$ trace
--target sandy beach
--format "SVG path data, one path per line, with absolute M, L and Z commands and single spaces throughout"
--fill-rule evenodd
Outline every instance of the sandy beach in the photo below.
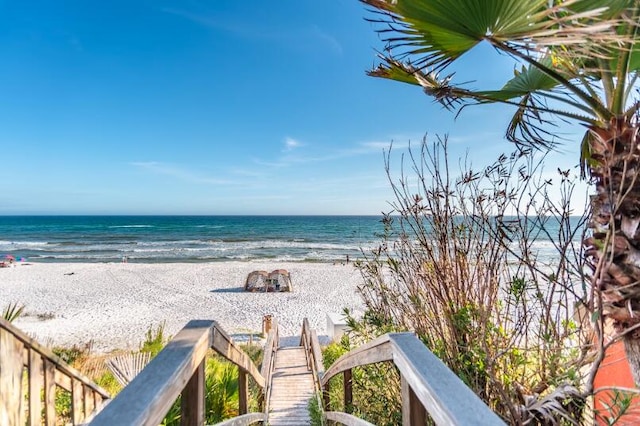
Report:
M 67 345 L 84 344 L 92 340 L 94 352 L 106 352 L 116 349 L 137 349 L 147 330 L 165 322 L 167 334 L 173 335 L 192 319 L 214 319 L 232 335 L 261 330 L 263 316 L 270 313 L 278 320 L 282 337 L 299 335 L 303 318 L 307 317 L 320 336 L 326 335 L 326 313 L 341 313 L 345 306 L 358 312 L 363 307 L 355 289 L 362 281 L 360 274 L 352 265 L 319 263 L 253 262 L 216 262 L 210 263 L 31 263 L 8 268 L 0 268 L 0 309 L 4 309 L 11 301 L 26 305 L 24 315 L 14 322 L 17 326 L 44 344 Z M 294 288 L 292 293 L 251 293 L 242 291 L 248 273 L 254 270 L 273 270 L 282 268 L 289 270 Z

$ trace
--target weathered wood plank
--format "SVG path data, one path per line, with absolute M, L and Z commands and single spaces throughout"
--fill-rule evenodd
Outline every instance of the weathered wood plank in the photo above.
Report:
M 32 349 L 41 354 L 43 358 L 47 359 L 56 365 L 56 369 L 63 375 L 70 377 L 74 377 L 86 385 L 91 387 L 106 399 L 110 397 L 106 391 L 75 369 L 70 366 L 59 357 L 53 353 L 50 349 L 43 346 L 16 327 L 4 319 L 0 318 L 0 329 L 6 330 L 22 343 L 26 347 Z M 62 382 L 58 385 L 63 386 L 68 383 L 67 390 L 71 390 L 70 383 L 68 382 Z
M 248 414 L 242 415 L 216 424 L 216 426 L 245 426 L 260 422 L 266 422 L 266 414 L 262 413 L 250 413 Z
M 56 387 L 55 378 L 55 364 L 45 357 L 44 362 L 44 393 L 45 415 L 45 426 L 55 426 L 56 422 L 55 399 L 55 391 Z
M 96 403 L 93 390 L 87 386 L 83 384 L 83 402 L 84 406 L 85 418 L 92 414 L 96 406 Z
M 84 405 L 83 401 L 84 397 L 82 382 L 72 377 L 72 418 L 74 424 L 78 424 L 83 421 L 84 415 Z
M 262 398 L 263 402 L 262 407 L 265 412 L 269 412 L 269 403 L 271 388 L 271 376 L 274 368 L 275 360 L 275 352 L 278 346 L 278 326 L 275 320 L 271 329 L 268 334 L 265 346 L 261 368 L 260 372 L 265 381 L 265 385 L 263 388 Z
M 271 379 L 271 389 L 268 420 L 270 425 L 301 424 L 308 424 L 310 420 L 308 410 L 308 403 L 315 394 L 315 383 L 312 371 L 308 368 L 305 347 L 290 347 L 288 348 L 279 348 L 276 353 L 275 366 Z
M 214 321 L 198 320 L 189 322 L 128 386 L 121 391 L 116 398 L 107 405 L 93 420 L 92 426 L 109 426 L 116 425 L 120 426 L 150 424 L 159 424 L 175 400 L 204 358 L 213 340 Z
M 393 350 L 390 343 L 388 333 L 375 339 L 353 350 L 342 356 L 331 365 L 325 372 L 321 381 L 323 389 L 330 379 L 336 375 L 346 370 L 356 367 L 384 361 L 389 361 L 393 359 Z
M 52 361 L 55 367 L 56 367 L 54 372 L 56 385 L 60 386 L 63 389 L 69 392 L 72 392 L 72 384 L 71 377 L 74 377 L 66 374 L 58 369 L 56 364 Z
M 248 414 L 248 400 L 249 390 L 247 376 L 243 370 L 239 369 L 238 374 L 238 383 L 239 405 L 239 415 Z
M 436 424 L 451 425 L 504 425 L 503 421 L 484 404 L 465 384 L 419 341 L 413 333 L 391 333 L 389 337 L 392 348 L 394 362 L 404 379 L 433 419 Z
M 326 411 L 324 414 L 326 420 L 337 422 L 346 426 L 376 426 L 364 420 L 354 416 L 350 414 L 340 412 Z
M 12 333 L 4 329 L 0 328 L 0 362 L 0 396 L 0 424 L 5 425 L 20 425 L 25 423 L 23 417 L 23 391 L 22 387 L 23 365 L 23 350 L 24 346 L 22 342 L 14 337 Z
M 404 377 L 401 377 L 402 416 L 403 426 L 424 425 L 427 418 L 425 409 L 422 404 L 413 391 Z
M 319 341 L 316 330 L 311 330 L 311 346 L 313 358 L 315 362 L 316 373 L 320 379 L 324 373 L 324 369 L 322 353 L 321 347 Z
M 259 387 L 264 388 L 265 384 L 264 378 L 257 369 L 247 354 L 235 345 L 230 337 L 217 326 L 214 331 L 212 348 L 217 352 L 238 366 L 252 377 Z
M 190 379 L 182 392 L 181 407 L 181 426 L 200 426 L 204 425 L 205 419 L 205 397 L 204 393 L 205 383 L 205 360 L 203 359 Z
M 343 372 L 344 399 L 344 405 L 346 413 L 351 413 L 353 406 L 353 391 L 352 374 L 352 370 L 348 369 Z
M 41 394 L 43 387 L 43 362 L 40 354 L 30 348 L 29 353 L 29 366 L 28 370 L 29 384 L 29 426 L 41 426 L 41 419 L 42 405 Z

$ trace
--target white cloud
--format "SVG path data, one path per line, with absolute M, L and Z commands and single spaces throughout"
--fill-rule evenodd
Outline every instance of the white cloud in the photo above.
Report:
M 288 137 L 285 140 L 285 145 L 284 152 L 288 152 L 300 147 L 304 145 L 300 142 L 292 138 Z

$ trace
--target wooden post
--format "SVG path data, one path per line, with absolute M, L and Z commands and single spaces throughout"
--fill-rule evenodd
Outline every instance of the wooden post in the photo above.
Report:
M 56 426 L 55 396 L 56 385 L 55 380 L 55 364 L 45 357 L 44 362 L 44 393 L 45 415 L 45 426 Z
M 16 339 L 8 330 L 0 329 L 0 364 L 0 396 L 0 424 L 5 425 L 18 425 L 25 424 L 23 417 L 23 393 L 22 384 L 23 362 L 23 343 Z
M 353 403 L 352 374 L 352 370 L 348 369 L 343 372 L 344 390 L 344 408 L 346 413 L 352 413 L 353 409 Z
M 43 386 L 43 362 L 39 353 L 30 348 L 29 353 L 29 425 L 34 426 L 41 426 L 41 414 L 42 410 L 41 393 Z
M 324 410 L 326 411 L 330 411 L 330 393 L 329 395 L 330 389 L 330 384 L 331 383 L 327 382 L 324 387 L 323 390 L 323 396 Z
M 239 368 L 238 374 L 239 406 L 239 415 L 248 414 L 248 383 L 247 376 L 246 372 Z
M 87 417 L 91 415 L 95 409 L 96 403 L 94 397 L 94 393 L 91 388 L 87 386 L 83 386 L 84 398 L 84 406 L 85 416 Z
M 426 420 L 426 411 L 422 404 L 413 391 L 404 377 L 401 377 L 401 387 L 402 409 L 402 422 L 403 426 L 407 426 L 424 425 Z
M 205 398 L 204 394 L 205 382 L 205 365 L 206 359 L 204 359 L 197 368 L 185 387 L 182 393 L 181 408 L 181 426 L 202 426 L 205 422 L 204 416 L 205 408 Z
M 84 395 L 82 382 L 75 378 L 71 378 L 72 390 L 72 414 L 73 424 L 80 424 L 84 418 Z

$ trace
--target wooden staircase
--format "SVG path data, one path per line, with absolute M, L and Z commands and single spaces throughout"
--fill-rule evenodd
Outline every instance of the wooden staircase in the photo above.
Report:
M 315 385 L 313 373 L 308 367 L 307 357 L 305 348 L 301 346 L 295 347 L 281 347 L 276 351 L 275 368 L 271 378 L 271 384 L 272 388 L 269 406 L 271 410 L 268 414 L 269 424 L 273 426 L 286 425 L 299 425 L 310 424 L 308 405 L 310 400 L 314 395 Z
M 223 422 L 219 426 L 241 426 L 259 423 L 273 425 L 303 425 L 311 423 L 308 407 L 310 400 L 320 392 L 328 393 L 331 378 L 342 375 L 344 407 L 351 407 L 353 402 L 352 368 L 383 362 L 392 362 L 400 373 L 403 425 L 424 425 L 428 418 L 438 425 L 469 425 L 504 426 L 504 422 L 494 413 L 412 333 L 392 333 L 381 336 L 340 357 L 324 372 L 317 334 L 304 319 L 299 347 L 279 347 L 277 325 L 269 333 L 260 372 L 251 360 L 215 322 L 210 320 L 191 320 L 158 355 L 108 404 L 109 395 L 46 349 L 0 318 L 0 425 L 54 426 L 61 420 L 77 425 L 106 426 L 134 426 L 159 424 L 181 394 L 181 426 L 201 426 L 205 424 L 205 361 L 211 349 L 238 367 L 239 415 Z M 332 411 L 328 397 L 321 406 L 324 420 L 352 426 L 374 426 L 348 412 Z M 71 419 L 60 418 L 55 411 L 56 391 L 70 392 L 69 410 Z M 249 378 L 253 379 L 261 394 L 262 410 L 255 412 L 248 411 Z

